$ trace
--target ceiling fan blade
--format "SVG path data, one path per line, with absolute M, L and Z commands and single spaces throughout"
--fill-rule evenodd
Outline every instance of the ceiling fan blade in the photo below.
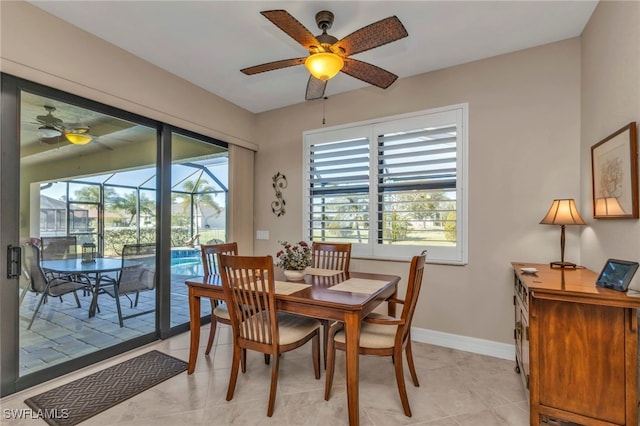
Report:
M 308 50 L 312 47 L 320 47 L 320 44 L 314 35 L 302 24 L 294 17 L 284 10 L 272 10 L 268 11 L 263 11 L 260 13 L 264 16 L 280 29 L 291 37 Z
M 395 16 L 391 16 L 355 31 L 332 45 L 331 49 L 334 53 L 347 56 L 366 51 L 408 36 L 407 31 L 399 19 Z
M 344 58 L 344 66 L 341 71 L 355 78 L 384 89 L 388 88 L 398 77 L 398 76 L 377 66 L 364 62 L 349 58 Z
M 46 115 L 40 115 L 36 117 L 37 121 L 42 124 L 45 125 L 49 126 L 54 127 L 62 126 L 63 124 L 62 120 L 50 114 Z
M 318 79 L 310 74 L 306 90 L 305 100 L 313 100 L 323 98 L 327 82 L 326 80 L 322 80 Z
M 247 75 L 251 75 L 263 72 L 275 70 L 298 65 L 304 64 L 306 57 L 298 58 L 282 60 L 267 63 L 243 69 L 240 71 Z

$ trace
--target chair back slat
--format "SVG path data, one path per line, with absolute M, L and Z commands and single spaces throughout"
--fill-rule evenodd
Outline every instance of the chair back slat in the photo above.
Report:
M 77 240 L 76 236 L 62 236 L 58 237 L 41 237 L 42 257 L 43 260 L 58 260 L 72 258 L 76 258 L 77 254 Z
M 422 285 L 426 255 L 426 251 L 423 251 L 421 255 L 412 257 L 408 281 L 407 290 L 405 297 L 405 301 L 401 315 L 401 318 L 406 322 L 402 328 L 402 334 L 401 338 L 403 342 L 408 338 L 414 313 L 416 308 L 418 299 Z
M 278 326 L 275 308 L 275 289 L 273 265 L 273 260 L 271 256 L 257 257 L 219 254 L 219 264 L 221 277 L 231 321 L 234 336 L 241 340 L 255 343 L 259 347 L 272 346 L 274 353 L 277 349 L 278 339 Z
M 329 269 L 332 270 L 348 271 L 349 267 L 351 250 L 351 243 L 328 243 L 312 242 L 312 261 L 311 266 L 315 268 Z
M 213 244 L 200 246 L 201 250 L 202 262 L 205 275 L 219 274 L 219 268 L 217 254 L 237 255 L 238 251 L 237 242 L 230 242 L 232 243 Z

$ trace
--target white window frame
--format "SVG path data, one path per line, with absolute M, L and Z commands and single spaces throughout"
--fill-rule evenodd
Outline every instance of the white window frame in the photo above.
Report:
M 352 244 L 352 257 L 385 260 L 406 260 L 424 249 L 428 249 L 427 262 L 464 265 L 468 262 L 468 102 L 449 106 L 343 125 L 311 130 L 303 132 L 303 218 L 303 234 L 307 239 L 310 234 L 309 224 L 310 210 L 309 196 L 310 192 L 309 170 L 310 166 L 310 146 L 323 143 L 352 138 L 368 138 L 370 148 L 370 166 L 369 235 L 367 244 Z M 456 247 L 447 247 L 432 245 L 415 245 L 379 244 L 376 237 L 377 217 L 377 198 L 378 193 L 377 182 L 377 137 L 381 134 L 397 131 L 404 131 L 421 126 L 425 127 L 455 121 L 457 127 L 456 156 Z

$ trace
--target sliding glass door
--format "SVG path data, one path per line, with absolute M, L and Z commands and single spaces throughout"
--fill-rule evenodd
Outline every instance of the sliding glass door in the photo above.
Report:
M 227 241 L 228 161 L 228 150 L 225 145 L 212 143 L 200 137 L 172 131 L 171 138 L 172 155 L 171 178 L 171 308 L 170 324 L 173 327 L 188 323 L 189 319 L 186 279 L 203 275 L 200 248 L 200 244 L 215 244 Z M 211 304 L 202 303 L 202 315 L 209 316 L 211 312 Z
M 154 177 L 156 166 L 156 129 L 148 126 L 26 90 L 20 90 L 20 216 L 19 237 L 23 250 L 23 272 L 20 282 L 19 325 L 19 376 L 27 376 L 86 355 L 103 350 L 145 335 L 154 335 L 156 331 L 156 287 L 116 298 L 114 286 L 118 286 L 120 270 L 110 268 L 82 273 L 83 252 L 91 251 L 93 257 L 113 259 L 121 263 L 123 248 L 126 244 L 139 244 L 141 231 L 145 234 L 144 242 L 155 243 L 155 184 L 143 198 L 136 188 L 108 185 L 115 174 L 144 175 L 144 171 L 151 169 Z M 77 289 L 71 292 L 59 290 L 61 284 Z M 147 225 L 141 224 L 136 219 L 144 215 Z M 69 243 L 60 251 L 60 241 Z M 146 315 L 132 316 L 143 311 Z M 92 313 L 90 306 L 97 303 Z
M 0 396 L 4 396 L 161 338 L 189 330 L 189 311 L 185 279 L 202 274 L 199 245 L 227 241 L 228 163 L 228 146 L 221 142 L 63 92 L 2 74 L 2 154 L 0 168 L 0 245 L 6 248 L 6 261 L 0 262 Z M 143 285 L 125 291 L 121 285 L 125 246 L 149 244 L 155 254 L 155 265 L 144 264 L 135 283 Z M 206 322 L 210 306 L 203 304 L 202 316 Z

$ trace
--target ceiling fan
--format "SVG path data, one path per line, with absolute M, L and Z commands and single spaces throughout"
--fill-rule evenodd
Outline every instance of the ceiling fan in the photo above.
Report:
M 44 105 L 45 110 L 47 111 L 47 115 L 39 115 L 35 118 L 41 126 L 37 129 L 41 132 L 43 142 L 53 144 L 58 143 L 58 137 L 63 136 L 68 141 L 74 144 L 84 145 L 92 141 L 93 137 L 89 132 L 89 126 L 80 123 L 66 124 L 60 119 L 52 115 L 56 109 L 54 106 Z
M 263 72 L 304 64 L 311 74 L 307 84 L 305 100 L 321 99 L 324 95 L 327 81 L 341 71 L 351 76 L 378 87 L 386 89 L 397 79 L 397 75 L 369 63 L 350 58 L 351 55 L 363 52 L 400 39 L 409 35 L 400 20 L 395 16 L 388 17 L 364 27 L 348 35 L 340 40 L 326 32 L 333 25 L 334 15 L 329 11 L 321 11 L 316 14 L 315 20 L 322 33 L 315 37 L 308 29 L 285 10 L 269 10 L 260 13 L 309 51 L 309 56 L 271 62 L 247 68 L 241 70 L 244 74 L 251 75 Z

